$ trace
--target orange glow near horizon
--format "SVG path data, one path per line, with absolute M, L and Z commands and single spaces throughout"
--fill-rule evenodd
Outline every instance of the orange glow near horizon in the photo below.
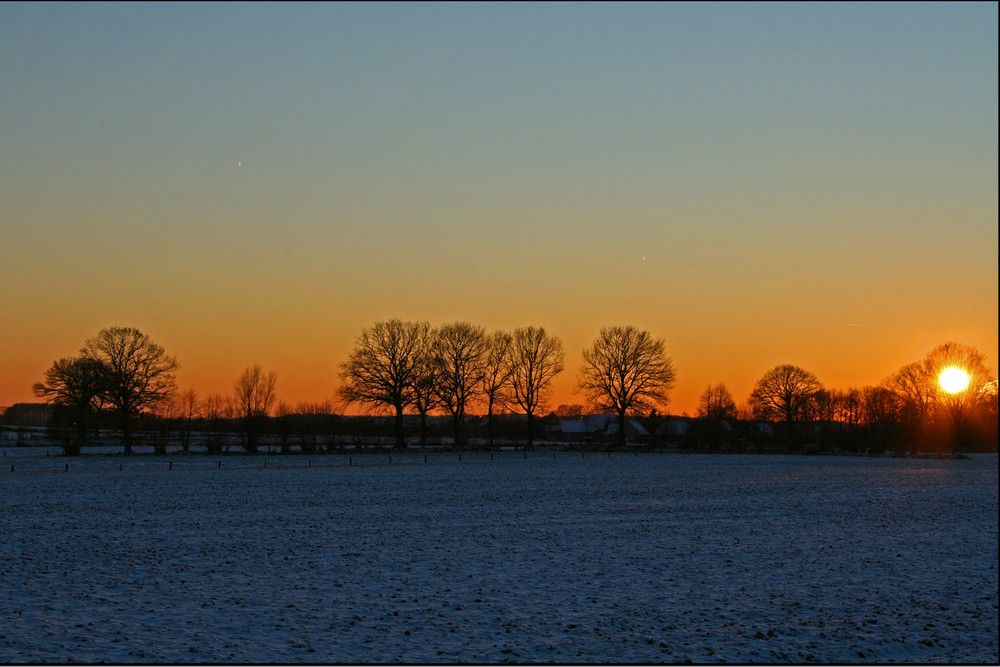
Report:
M 736 347 L 722 326 L 702 334 L 694 327 L 678 328 L 674 337 L 661 334 L 651 320 L 636 323 L 667 342 L 667 350 L 678 371 L 678 380 L 665 412 L 676 415 L 697 413 L 698 399 L 708 385 L 723 382 L 739 404 L 745 402 L 756 380 L 776 364 L 793 363 L 815 373 L 827 387 L 841 389 L 877 384 L 904 365 L 922 358 L 934 345 L 953 338 L 987 350 L 969 337 L 961 338 L 946 330 L 930 335 L 902 338 L 900 343 L 867 337 L 856 327 L 844 327 L 842 333 L 831 338 L 808 341 L 795 334 L 773 336 Z M 258 326 L 236 335 L 219 326 L 181 326 L 177 323 L 147 322 L 136 325 L 181 362 L 177 377 L 178 390 L 194 389 L 201 399 L 211 394 L 231 395 L 234 380 L 244 368 L 256 363 L 277 375 L 277 397 L 293 408 L 302 403 L 332 402 L 337 410 L 357 415 L 359 409 L 343 406 L 336 397 L 340 364 L 346 359 L 360 330 L 378 320 L 358 322 L 353 332 L 333 321 L 320 321 L 305 329 L 275 327 L 262 337 Z M 81 331 L 76 340 L 67 341 L 57 334 L 43 339 L 7 369 L 0 387 L 0 406 L 38 401 L 31 393 L 31 384 L 40 380 L 45 369 L 59 357 L 75 355 L 86 338 L 98 331 Z M 542 326 L 563 340 L 566 354 L 564 371 L 553 380 L 547 410 L 554 410 L 561 404 L 585 404 L 583 397 L 575 391 L 582 351 L 591 344 L 600 326 L 573 327 L 572 317 L 562 314 L 556 321 Z M 515 328 L 502 322 L 484 317 L 486 328 Z M 442 318 L 430 324 L 438 326 L 452 320 Z
M 239 373 L 255 363 L 277 375 L 277 399 L 291 406 L 334 399 L 340 370 L 361 330 L 379 321 L 471 322 L 489 331 L 539 325 L 563 341 L 565 370 L 553 381 L 548 409 L 585 402 L 575 391 L 582 354 L 605 326 L 633 326 L 663 340 L 678 374 L 666 413 L 695 415 L 704 389 L 723 382 L 740 405 L 770 368 L 794 363 L 836 390 L 876 384 L 947 340 L 974 346 L 995 370 L 999 351 L 996 3 L 815 5 L 583 4 L 483 3 L 458 10 L 427 4 L 212 5 L 210 12 L 155 5 L 5 3 L 0 6 L 0 141 L 0 225 L 0 406 L 37 401 L 30 390 L 56 359 L 76 355 L 86 339 L 109 326 L 136 327 L 178 359 L 178 390 L 230 396 Z

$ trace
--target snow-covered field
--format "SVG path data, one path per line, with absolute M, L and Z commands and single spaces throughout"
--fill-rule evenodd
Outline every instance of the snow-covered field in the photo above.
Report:
M 995 454 L 958 461 L 824 457 L 543 453 L 464 454 L 398 455 L 337 456 L 297 457 L 252 457 L 82 457 L 13 456 L 0 460 L 0 662 L 536 662 L 996 662 L 998 658 L 998 468 Z

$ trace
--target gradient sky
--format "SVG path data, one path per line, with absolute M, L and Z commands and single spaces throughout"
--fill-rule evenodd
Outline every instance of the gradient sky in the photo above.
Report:
M 363 326 L 394 317 L 440 324 L 465 319 L 489 329 L 541 325 L 562 338 L 568 355 L 551 404 L 583 402 L 573 391 L 582 351 L 605 325 L 632 324 L 663 338 L 679 372 L 669 411 L 693 413 L 706 385 L 723 381 L 742 403 L 758 378 L 778 363 L 800 364 L 833 388 L 874 384 L 948 339 L 977 346 L 996 370 L 998 345 L 998 11 L 996 3 L 786 4 L 1 4 L 0 19 L 0 405 L 35 400 L 30 388 L 56 358 L 76 354 L 85 339 L 106 326 L 137 326 L 179 359 L 179 387 L 228 394 L 239 371 L 255 362 L 277 373 L 279 398 L 294 403 L 333 397 L 339 368 Z

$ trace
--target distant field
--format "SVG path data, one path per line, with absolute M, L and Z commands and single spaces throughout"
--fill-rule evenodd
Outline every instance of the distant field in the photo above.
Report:
M 997 662 L 998 536 L 997 455 L 977 455 L 962 461 L 831 457 L 543 453 L 442 453 L 380 454 L 288 456 L 251 457 L 55 457 L 56 450 L 9 451 L 0 472 L 0 662 L 573 662 Z

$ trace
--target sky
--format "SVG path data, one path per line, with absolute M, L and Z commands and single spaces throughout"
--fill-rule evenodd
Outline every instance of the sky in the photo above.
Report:
M 240 371 L 255 363 L 276 373 L 278 398 L 292 404 L 333 398 L 340 368 L 362 328 L 391 317 L 439 325 L 464 319 L 489 330 L 542 325 L 565 345 L 566 369 L 554 382 L 551 405 L 585 402 L 575 389 L 582 352 L 606 325 L 634 325 L 663 339 L 679 375 L 667 411 L 694 414 L 705 387 L 721 382 L 743 403 L 758 378 L 777 364 L 798 364 L 835 389 L 874 384 L 950 339 L 979 348 L 996 374 L 998 350 L 998 11 L 996 3 L 640 4 L 590 3 L 80 4 L 0 3 L 0 406 L 36 401 L 30 389 L 55 359 L 76 354 L 86 339 L 107 326 L 137 327 L 177 358 L 179 388 L 227 395 Z

